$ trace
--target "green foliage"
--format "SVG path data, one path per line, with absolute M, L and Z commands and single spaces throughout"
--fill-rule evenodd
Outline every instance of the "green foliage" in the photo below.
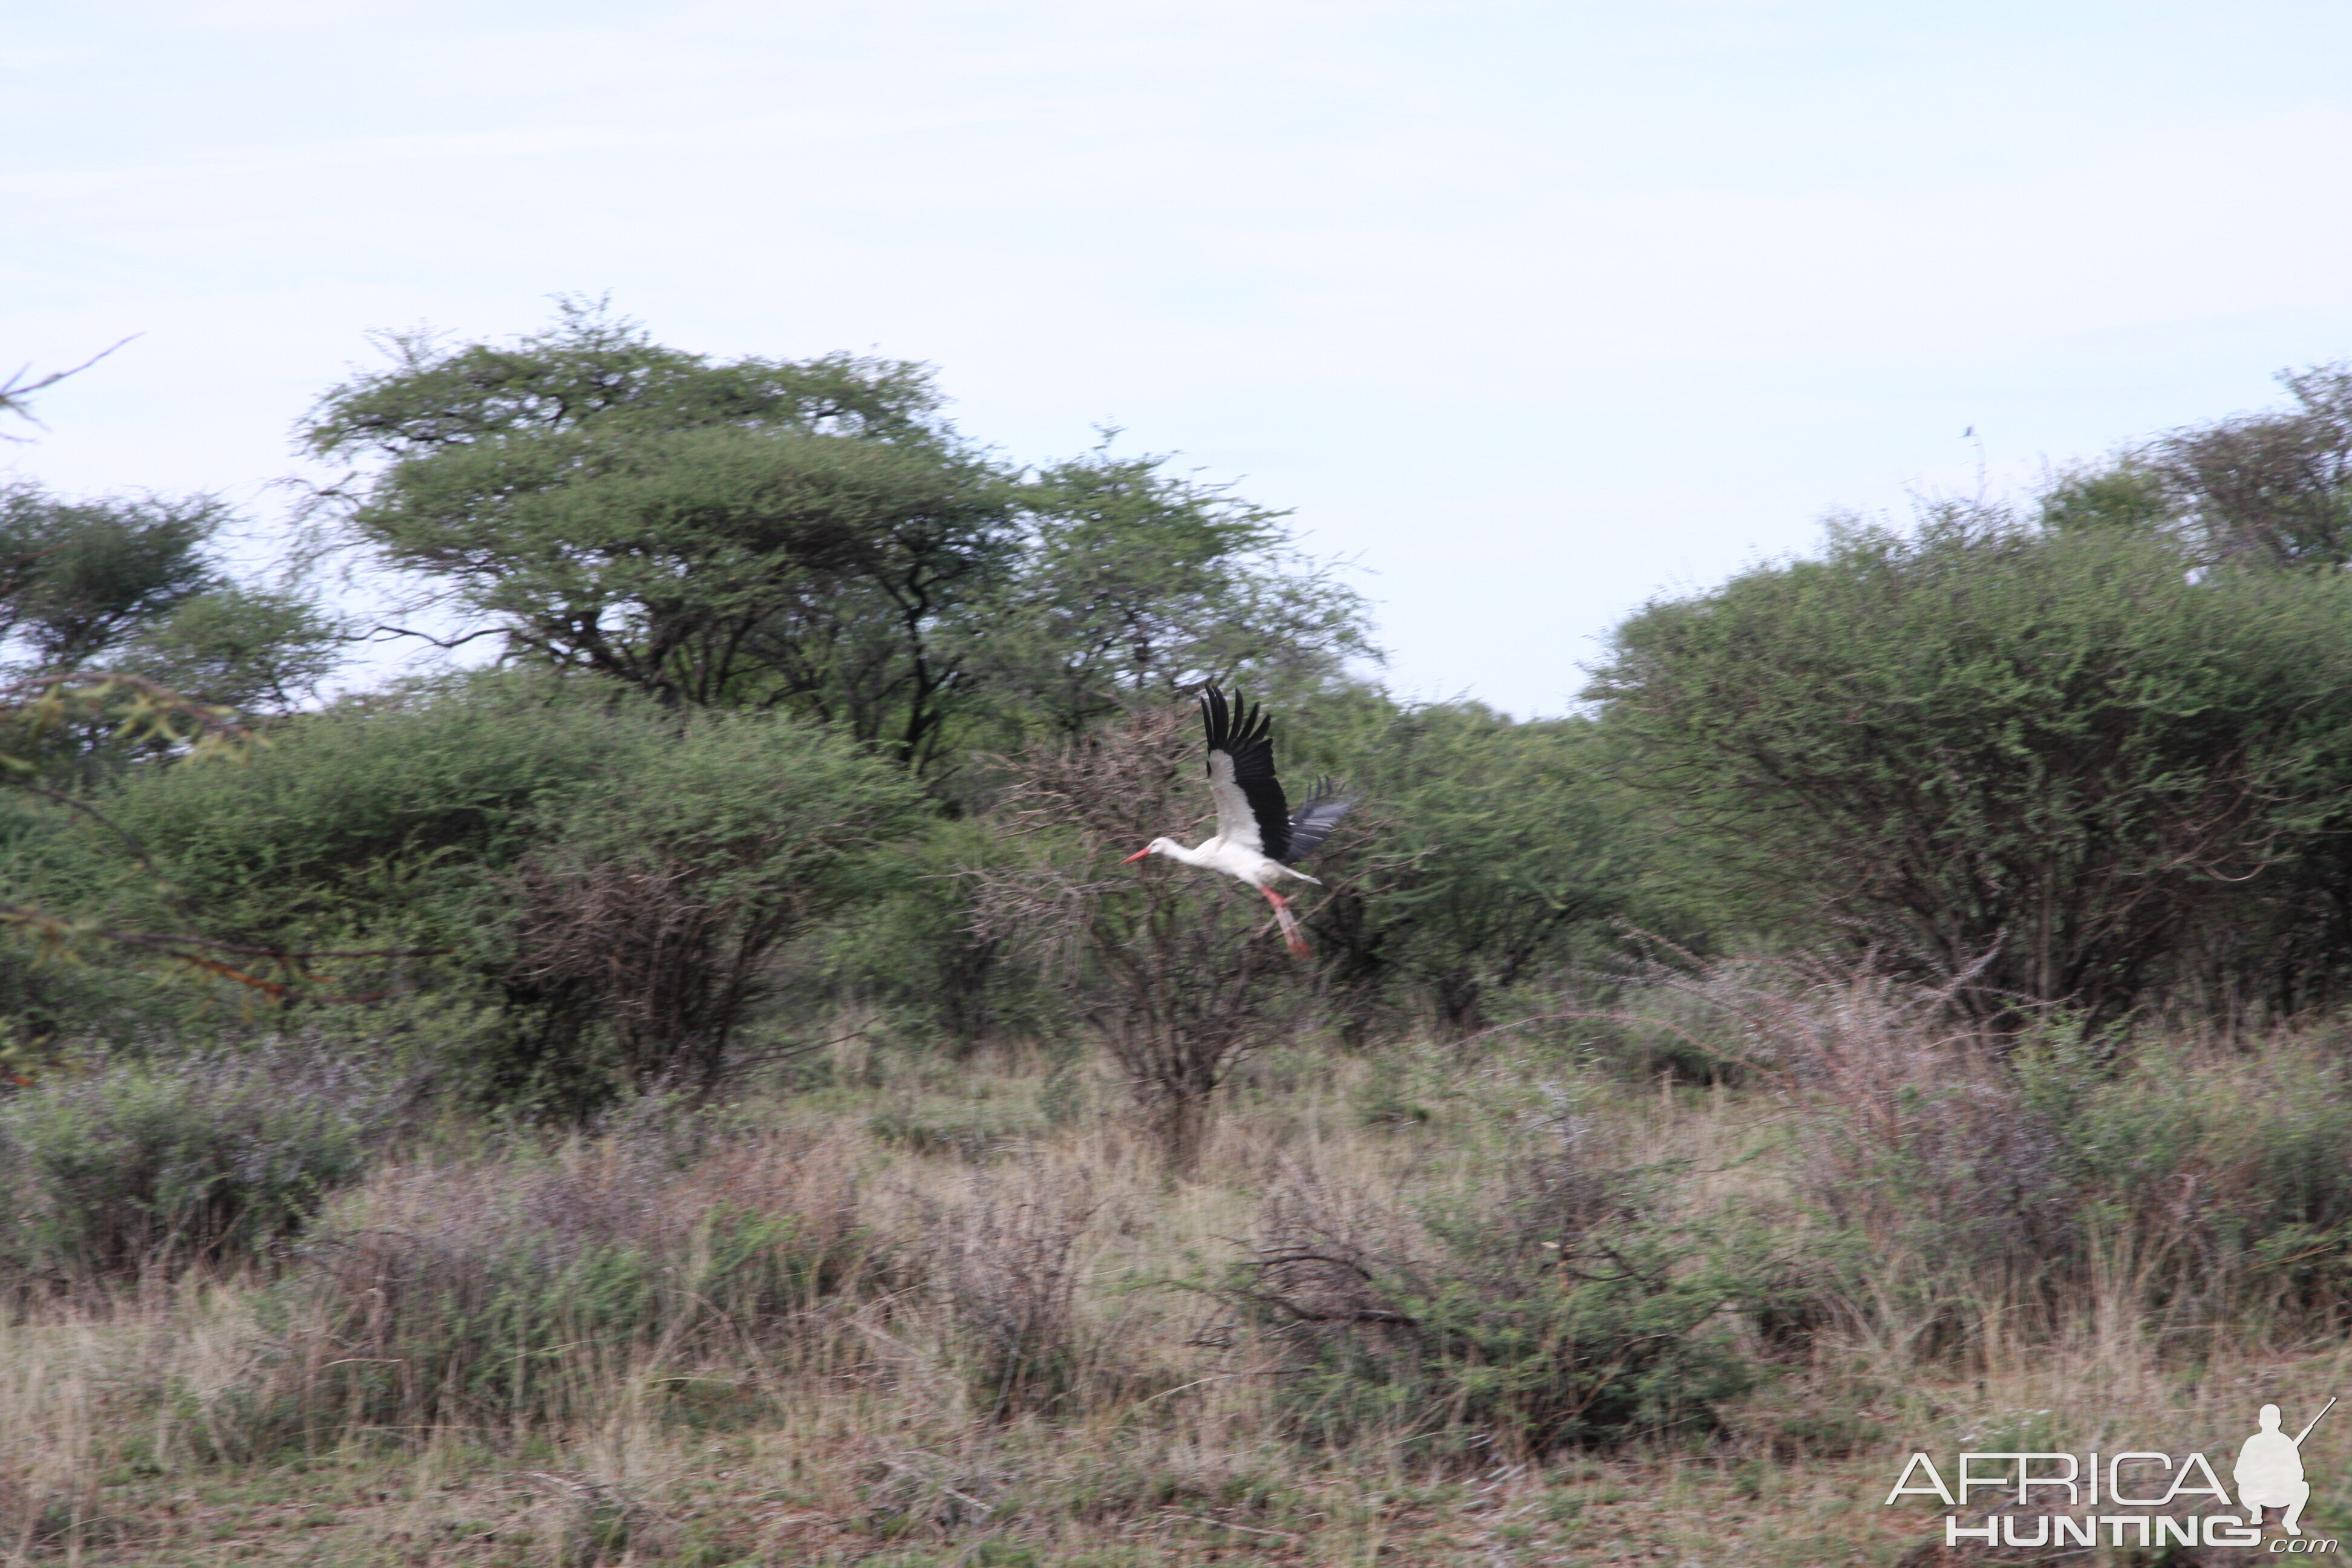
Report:
M 1464 702 L 1396 711 L 1343 763 L 1349 789 L 1365 798 L 1365 820 L 1378 828 L 1364 850 L 1384 862 L 1317 909 L 1314 927 L 1334 955 L 1341 981 L 1360 985 L 1402 978 L 1427 998 L 1444 1025 L 1456 1032 L 1477 1028 L 1487 993 L 1535 979 L 1579 951 L 1591 952 L 1611 941 L 1611 924 L 1638 909 L 1647 858 L 1634 799 L 1612 778 L 1594 724 L 1576 719 L 1518 723 L 1479 705 Z M 1333 858 L 1334 868 L 1353 868 L 1345 856 Z
M 204 549 L 226 518 L 226 508 L 209 498 L 67 501 L 22 483 L 0 486 L 0 784 L 31 785 L 61 799 L 105 772 L 219 731 L 222 715 L 204 714 L 205 696 L 173 690 L 163 679 L 180 672 L 158 667 L 143 641 L 164 626 L 208 596 L 235 595 Z M 105 675 L 85 673 L 119 658 L 123 668 Z
M 0 647 L 16 644 L 19 664 L 31 671 L 64 671 L 90 665 L 187 601 L 219 587 L 221 577 L 202 549 L 226 519 L 226 508 L 210 498 L 65 501 L 21 482 L 0 487 Z
M 1474 1200 L 1425 1204 L 1410 1213 L 1301 1184 L 1276 1199 L 1260 1247 L 1229 1281 L 1224 1294 L 1271 1334 L 1290 1362 L 1279 1387 L 1289 1419 L 1299 1435 L 1328 1444 L 1385 1438 L 1418 1457 L 1485 1461 L 1617 1442 L 1712 1425 L 1714 1407 L 1753 1386 L 1758 1369 L 1736 1347 L 1727 1311 L 1760 1304 L 1773 1294 L 1772 1270 L 1711 1234 L 1669 1218 L 1642 1190 L 1667 1173 L 1630 1168 L 1611 1173 L 1552 1156 L 1497 1172 L 1492 1190 Z
M 315 452 L 383 458 L 347 521 L 385 563 L 447 583 L 484 626 L 540 661 L 606 675 L 675 705 L 786 708 L 830 725 L 938 782 L 962 766 L 961 749 L 984 731 L 1010 746 L 1038 727 L 1066 734 L 1139 699 L 1239 671 L 1311 683 L 1367 649 L 1359 599 L 1289 549 L 1276 514 L 1164 473 L 1162 458 L 1094 455 L 1028 476 L 966 446 L 934 414 L 939 400 L 921 367 L 838 356 L 797 363 L 749 359 L 723 363 L 654 345 L 635 325 L 573 303 L 554 328 L 507 348 L 393 339 L 396 365 L 328 393 L 305 434 Z
M 349 520 L 388 563 L 454 582 L 466 605 L 520 647 L 555 665 L 601 672 L 670 703 L 791 706 L 923 768 L 940 757 L 948 699 L 960 673 L 939 644 L 940 623 L 986 584 L 1005 548 L 1009 505 L 1003 477 L 921 419 L 936 398 L 915 366 L 838 358 L 793 364 L 749 359 L 724 365 L 656 346 L 633 325 L 575 306 L 555 328 L 506 351 L 478 344 L 446 351 L 405 339 L 394 370 L 352 381 L 325 397 L 307 436 L 320 454 L 373 453 L 391 459 Z
M 977 933 L 976 872 L 1017 853 L 991 817 L 935 818 L 922 833 L 894 847 L 878 867 L 889 889 L 873 902 L 851 907 L 813 937 L 808 952 L 830 996 L 847 996 L 885 1008 L 893 1032 L 961 1055 L 992 1039 L 1047 1036 L 1066 1019 L 1043 973 L 1008 938 Z
M 513 640 L 556 664 L 596 670 L 670 701 L 706 704 L 786 702 L 921 760 L 938 749 L 938 691 L 954 679 L 931 645 L 936 615 L 982 581 L 999 552 L 1005 504 L 985 468 L 934 451 L 835 436 L 725 426 L 674 432 L 600 431 L 504 437 L 496 445 L 453 447 L 396 468 L 354 520 L 402 565 L 456 577 L 473 608 L 509 628 Z
M 0 965 L 0 1029 L 11 1037 L 7 1071 L 21 1081 L 50 1060 L 47 1047 L 74 1016 L 122 1012 L 123 993 L 145 988 L 117 974 L 110 986 L 65 972 L 62 961 L 79 955 L 95 942 L 115 953 L 217 968 L 218 948 L 200 938 L 184 939 L 169 931 L 111 929 L 88 912 L 85 884 L 54 876 L 58 861 L 72 862 L 78 830 L 103 834 L 112 855 L 146 880 L 147 894 L 168 902 L 171 889 L 154 882 L 142 845 L 89 803 L 90 765 L 107 752 L 116 763 L 143 752 L 146 762 L 241 759 L 254 740 L 225 710 L 201 705 L 137 677 L 114 674 L 89 678 L 54 674 L 0 687 L 0 941 L 7 944 L 9 963 Z
M 317 1363 L 301 1393 L 311 1443 L 341 1427 L 542 1421 L 577 1414 L 573 1400 L 615 1373 L 640 1369 L 647 1353 L 760 1342 L 830 1297 L 887 1280 L 883 1250 L 856 1226 L 855 1190 L 841 1174 L 799 1161 L 710 1152 L 702 1161 L 678 1161 L 665 1140 L 638 1131 L 471 1165 L 415 1168 L 347 1211 L 311 1245 L 317 1270 L 285 1286 L 287 1309 L 309 1342 L 299 1353 Z
M 545 801 L 530 820 L 543 840 L 505 887 L 516 952 L 506 976 L 510 996 L 540 1011 L 530 1058 L 572 1064 L 593 1032 L 609 1038 L 621 1073 L 640 1089 L 671 1081 L 706 1092 L 718 1084 L 737 1023 L 771 984 L 764 960 L 778 945 L 839 910 L 887 890 L 893 865 L 872 849 L 913 832 L 926 815 L 916 786 L 855 746 L 784 714 L 700 714 L 646 734 L 604 781 Z
M 353 946 L 365 938 L 399 939 L 399 945 L 470 947 L 480 936 L 474 916 L 485 873 L 509 868 L 538 841 L 530 813 L 544 799 L 606 775 L 618 748 L 658 745 L 659 726 L 640 711 L 606 706 L 558 686 L 490 675 L 358 699 L 282 725 L 269 748 L 238 769 L 167 769 L 130 777 L 104 801 L 105 814 L 144 846 L 177 899 L 200 910 L 216 932 L 290 949 Z M 173 913 L 141 867 L 126 864 L 118 840 L 92 826 L 58 851 L 79 851 L 49 872 L 60 893 L 74 886 L 112 893 L 110 911 L 125 923 L 161 922 Z
M 352 1074 L 268 1055 L 190 1058 L 163 1068 L 134 1064 L 114 1067 L 89 1079 L 46 1083 L 0 1104 L 0 1163 L 16 1197 L 5 1231 L 15 1268 L 73 1279 L 133 1273 L 146 1266 L 247 1259 L 303 1227 L 331 1193 L 361 1176 L 373 1112 L 370 1091 Z
M 2190 547 L 2205 561 L 2282 567 L 2340 568 L 2352 561 L 2352 363 L 2336 363 L 2279 376 L 2296 404 L 2289 411 L 2246 416 L 2170 433 L 2149 444 L 2136 463 L 2159 483 Z
M 247 738 L 234 722 L 236 706 L 287 705 L 331 668 L 339 637 L 314 608 L 292 595 L 249 593 L 230 584 L 205 549 L 228 516 L 212 498 L 62 500 L 29 484 L 0 485 L 0 786 L 11 786 L 61 811 L 89 811 L 88 791 L 125 769 L 166 759 L 239 748 Z M 56 911 L 11 903 L 0 917 L 12 926 L 35 928 L 53 948 L 79 935 Z
M 2110 1068 L 2063 1038 L 2023 1054 L 2018 1067 L 2026 1096 L 2047 1114 L 2063 1142 L 2078 1197 L 2081 1243 L 2086 1251 L 2126 1237 L 2142 1274 L 2144 1305 L 2176 1328 L 2299 1326 L 2352 1321 L 2352 1089 L 2343 1060 L 2330 1054 L 2284 1050 L 2236 1068 L 2185 1062 L 2170 1048 L 2140 1053 Z
M 27 849 L 45 884 L 131 925 L 192 917 L 255 948 L 289 954 L 374 948 L 385 955 L 291 962 L 331 973 L 341 992 L 404 991 L 423 979 L 501 1008 L 502 1031 L 457 1053 L 460 1075 L 480 1096 L 582 1115 L 624 1083 L 676 1077 L 706 1088 L 722 1066 L 735 1026 L 766 984 L 765 955 L 814 921 L 881 889 L 872 847 L 914 831 L 923 813 L 910 784 L 845 742 L 784 714 L 676 715 L 610 688 L 479 675 L 341 706 L 285 723 L 272 746 L 236 772 L 172 770 L 133 776 L 104 801 L 109 822 Z
M 229 707 L 274 699 L 281 706 L 327 671 L 338 637 L 311 607 L 290 595 L 250 594 L 229 584 L 205 549 L 227 516 L 210 498 L 68 502 L 23 483 L 0 486 L 0 786 L 14 795 L 0 830 L 0 848 L 19 863 L 0 868 L 0 929 L 51 958 L 99 940 L 120 952 L 216 965 L 219 950 L 183 931 L 112 931 L 75 913 L 81 888 L 58 901 L 26 896 L 19 873 L 26 846 L 58 830 L 67 813 L 113 836 L 132 862 L 144 868 L 142 848 L 94 808 L 89 794 L 126 770 L 218 753 L 241 754 L 252 739 Z M 56 1031 L 56 1002 L 74 988 L 14 973 L 0 979 L 0 1016 L 17 1033 L 19 1047 Z M 168 889 L 149 889 L 168 903 Z
M 635 323 L 612 316 L 601 301 L 563 299 L 556 325 L 505 349 L 481 342 L 446 349 L 429 333 L 386 334 L 378 339 L 394 361 L 387 370 L 360 375 L 323 395 L 303 428 L 304 441 L 324 455 L 412 457 L 507 436 L 619 423 L 651 430 L 731 425 L 782 426 L 848 435 L 920 435 L 940 401 L 923 366 L 838 354 L 796 363 L 750 358 L 725 363 L 654 344 Z
M 1328 568 L 1303 558 L 1290 546 L 1282 514 L 1244 502 L 1223 489 L 1169 474 L 1163 457 L 1114 458 L 1106 446 L 1085 458 L 1045 467 L 1019 492 L 1024 514 L 1023 547 L 969 631 L 969 665 L 1014 732 L 1033 725 L 1066 737 L 1141 702 L 1171 702 L 1205 683 L 1307 691 L 1331 681 L 1348 658 L 1370 657 L 1360 596 L 1335 582 Z
M 293 595 L 222 587 L 180 602 L 168 616 L 148 626 L 125 650 L 124 668 L 201 702 L 259 715 L 295 709 L 341 660 L 343 630 L 310 602 Z
M 1594 689 L 1632 757 L 1633 781 L 1652 792 L 1735 884 L 1790 931 L 1820 917 L 1853 923 L 1926 967 L 1957 974 L 1983 959 L 1981 1005 L 2000 1010 L 2012 996 L 2072 1001 L 2097 1019 L 2115 1016 L 2167 978 L 2207 917 L 2277 868 L 2323 827 L 2352 723 L 2352 583 L 2221 573 L 2198 579 L 2165 540 L 2108 529 L 2037 535 L 2000 514 L 1937 511 L 1912 535 L 1852 526 L 1834 531 L 1825 559 L 1754 569 L 1706 595 L 1654 605 L 1622 626 Z
M 118 761 L 142 752 L 151 762 L 158 756 L 192 760 L 212 757 L 241 757 L 253 738 L 226 710 L 202 704 L 133 674 L 44 675 L 0 688 L 0 785 L 15 784 L 59 805 L 88 807 L 76 785 L 97 782 L 75 777 L 99 745 L 114 744 Z
M 2090 468 L 2062 475 L 2039 497 L 2041 527 L 2055 535 L 2106 529 L 2144 533 L 2157 531 L 2172 520 L 2173 502 L 2160 476 L 2139 463 L 2126 461 L 2102 468 Z

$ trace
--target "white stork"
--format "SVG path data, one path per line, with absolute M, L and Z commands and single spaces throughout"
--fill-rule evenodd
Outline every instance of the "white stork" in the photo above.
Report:
M 1269 718 L 1241 701 L 1236 714 L 1218 689 L 1210 686 L 1200 696 L 1207 745 L 1207 771 L 1217 814 L 1217 833 L 1193 848 L 1160 837 L 1121 863 L 1129 864 L 1154 854 L 1231 875 L 1259 891 L 1272 906 L 1292 956 L 1305 959 L 1311 952 L 1287 901 L 1269 885 L 1286 875 L 1321 887 L 1319 880 L 1296 868 L 1296 864 L 1318 847 L 1354 802 L 1333 795 L 1325 780 L 1307 804 L 1290 813 L 1273 763 Z

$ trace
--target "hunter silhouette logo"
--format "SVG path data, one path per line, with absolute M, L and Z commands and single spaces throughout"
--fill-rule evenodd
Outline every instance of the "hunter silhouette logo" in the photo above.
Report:
M 2268 1510 L 2280 1509 L 2282 1535 L 2266 1542 L 2272 1554 L 2334 1554 L 2338 1542 L 2305 1537 L 2300 1521 L 2313 1491 L 2305 1473 L 2303 1444 L 2338 1401 L 2332 1398 L 2292 1437 L 2282 1429 L 2282 1409 L 2273 1403 L 2260 1406 L 2256 1430 L 2240 1445 L 2226 1487 L 2204 1454 L 2135 1450 L 2110 1454 L 2010 1451 L 1962 1452 L 1949 1486 L 1927 1453 L 1914 1452 L 1885 1500 L 1890 1506 L 1906 1495 L 1936 1497 L 1946 1506 L 1945 1543 L 2024 1547 L 2105 1545 L 2242 1547 L 2263 1549 Z M 2008 1495 L 1997 1500 L 1973 1500 L 1979 1490 Z M 1969 1523 L 1960 1510 L 1985 1509 Z
M 2310 1487 L 2304 1476 L 2300 1445 L 2337 1401 L 2334 1398 L 2292 1439 L 2280 1431 L 2281 1412 L 2276 1405 L 2264 1404 L 2258 1414 L 2259 1430 L 2244 1441 L 2232 1469 L 2241 1504 L 2250 1515 L 2248 1522 L 2259 1528 L 2268 1506 L 2285 1509 L 2281 1526 L 2292 1536 L 2301 1536 L 2300 1515 L 2310 1496 Z

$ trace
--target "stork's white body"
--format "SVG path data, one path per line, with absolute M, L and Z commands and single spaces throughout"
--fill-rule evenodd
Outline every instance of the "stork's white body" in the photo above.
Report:
M 1279 878 L 1289 877 L 1320 887 L 1319 879 L 1269 858 L 1255 847 L 1230 842 L 1221 835 L 1205 839 L 1198 847 L 1189 847 L 1167 837 L 1155 839 L 1147 847 L 1147 852 L 1168 857 L 1182 863 L 1225 873 L 1263 892 Z

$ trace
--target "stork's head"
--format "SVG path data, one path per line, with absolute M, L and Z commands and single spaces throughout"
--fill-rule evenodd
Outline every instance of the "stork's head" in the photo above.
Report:
M 1173 840 L 1164 837 L 1156 838 L 1144 847 L 1122 861 L 1123 865 L 1136 862 L 1154 854 L 1171 855 L 1178 847 Z

